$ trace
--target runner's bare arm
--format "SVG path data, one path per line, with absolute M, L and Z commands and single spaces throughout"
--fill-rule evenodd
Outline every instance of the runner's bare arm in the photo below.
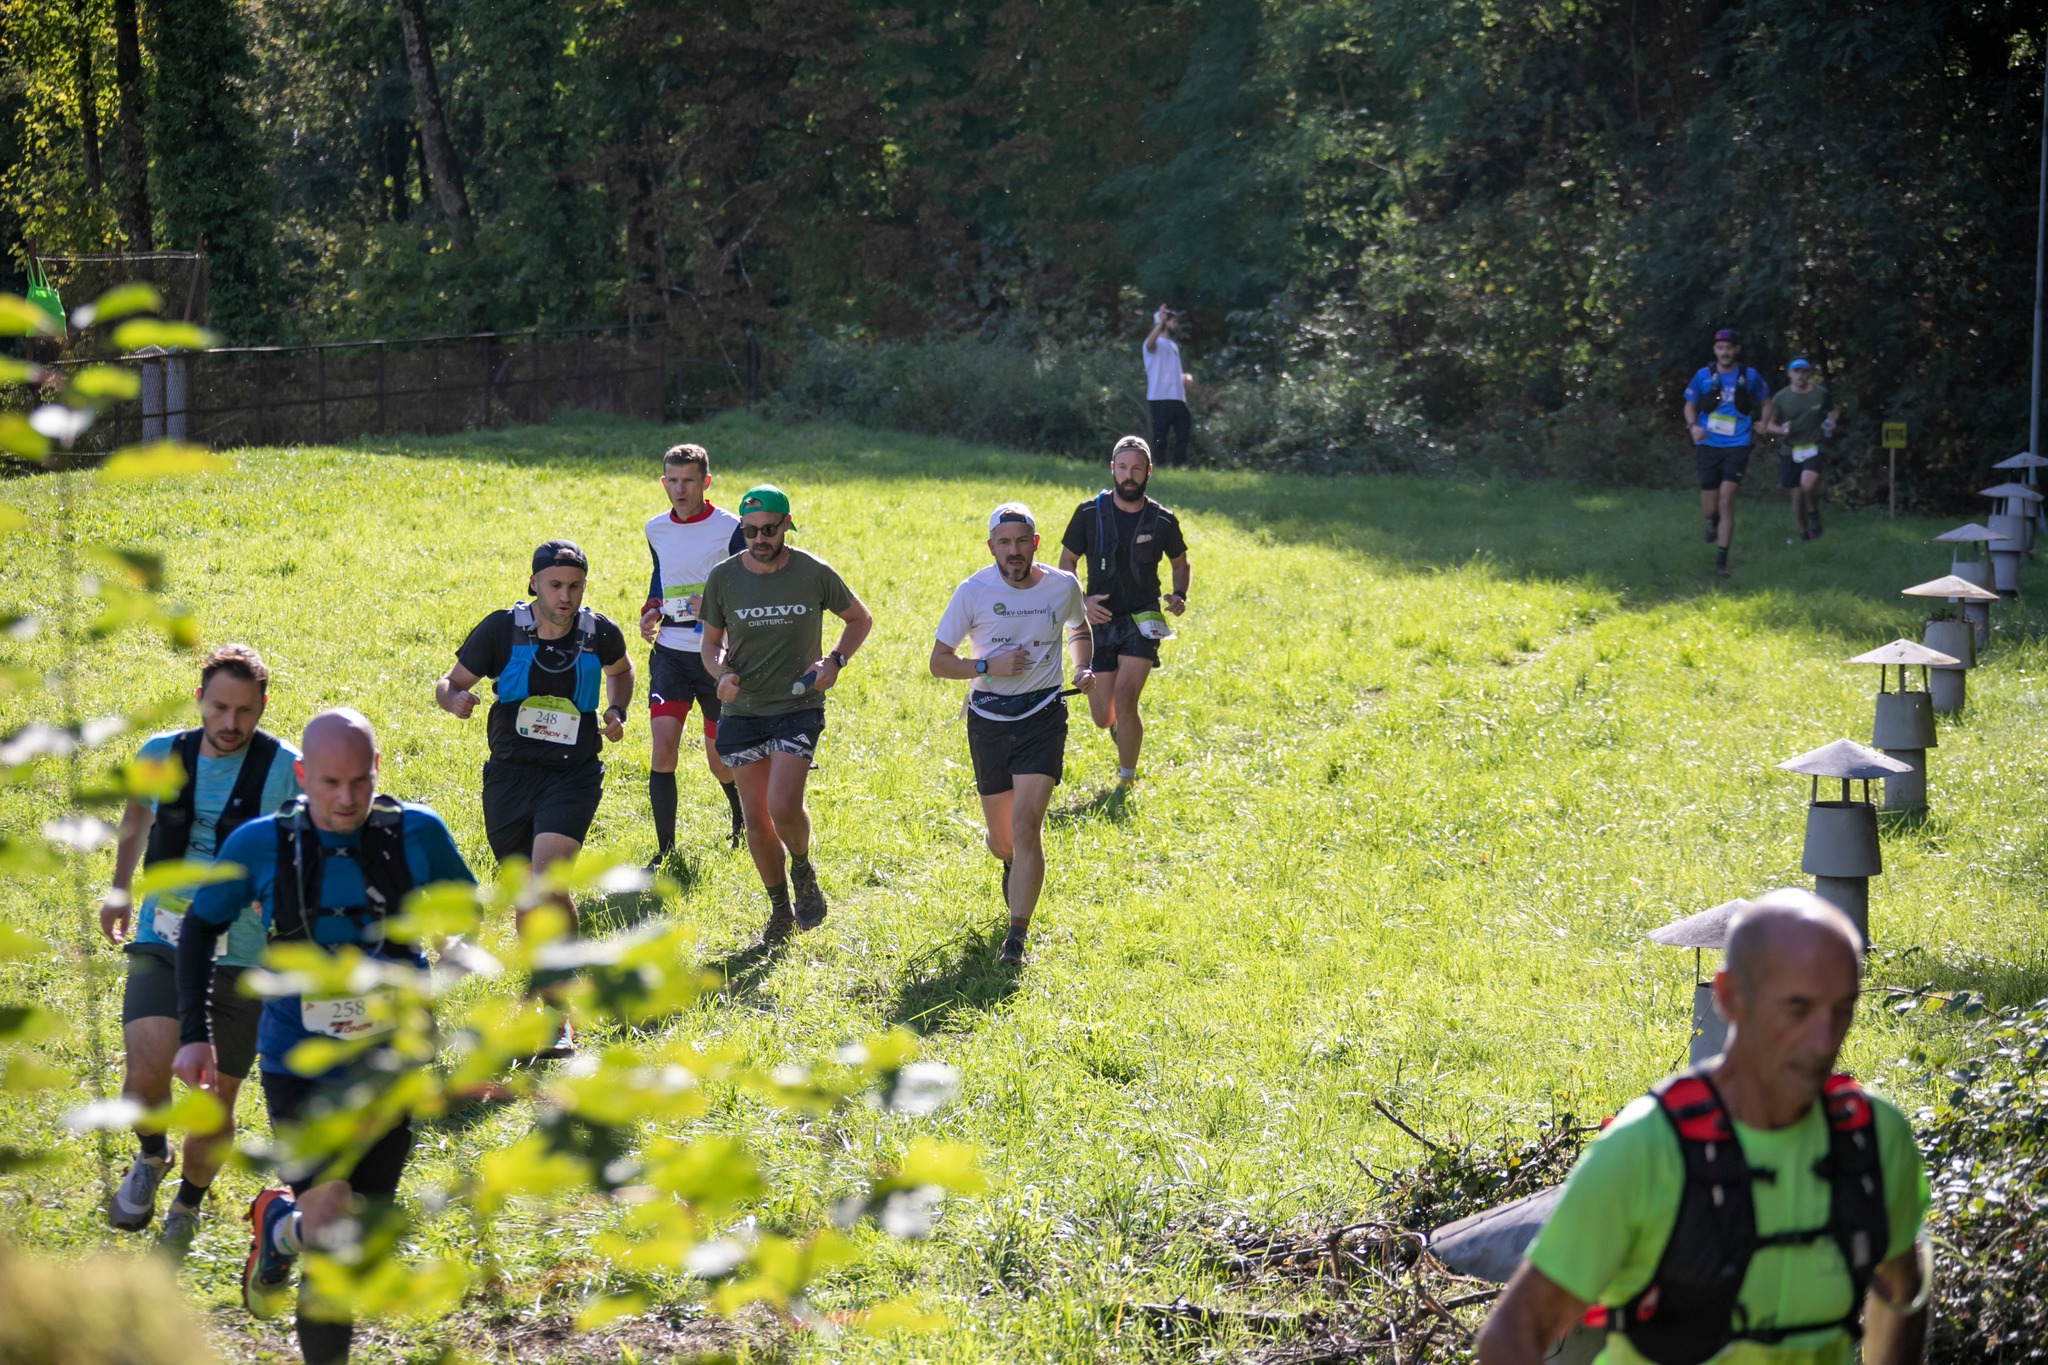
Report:
M 603 669 L 608 704 L 604 716 L 603 734 L 610 741 L 616 743 L 624 738 L 624 718 L 629 712 L 634 693 L 634 671 L 629 657 L 623 656 Z M 613 722 L 610 717 L 615 708 L 621 718 Z
M 738 677 L 727 669 L 724 662 L 724 628 L 707 625 L 703 626 L 700 659 L 707 673 L 718 680 L 717 694 L 722 702 L 731 702 L 738 695 Z
M 1074 687 L 1087 694 L 1092 688 L 1096 679 L 1091 667 L 1093 653 L 1092 634 L 1086 626 L 1068 627 L 1066 640 Z
M 1079 562 L 1079 556 L 1072 550 L 1062 546 L 1057 566 L 1064 572 L 1072 573 L 1075 569 Z
M 131 797 L 125 806 L 119 828 L 115 866 L 109 890 L 100 908 L 100 926 L 109 942 L 120 945 L 128 938 L 133 909 L 131 891 L 133 874 L 140 860 L 154 818 L 150 806 Z
M 873 629 L 873 616 L 857 596 L 851 596 L 846 608 L 836 613 L 844 623 L 839 639 L 826 657 L 816 661 L 817 677 L 814 685 L 819 691 L 827 690 L 835 683 L 840 669 L 830 656 L 835 653 L 849 661 Z
M 1862 1358 L 1866 1365 L 1916 1365 L 1924 1359 L 1929 1320 L 1927 1267 L 1923 1264 L 1920 1244 L 1877 1267 L 1866 1304 Z
M 1525 1262 L 1517 1268 L 1481 1329 L 1477 1342 L 1479 1365 L 1540 1365 L 1550 1347 L 1580 1319 L 1587 1305 Z
M 978 675 L 974 659 L 961 657 L 954 646 L 935 640 L 928 664 L 929 671 L 936 678 L 957 680 L 970 679 Z
M 1182 614 L 1186 607 L 1186 595 L 1190 585 L 1191 569 L 1187 555 L 1171 560 L 1173 589 L 1168 595 L 1173 601 L 1166 608 L 1176 615 Z
M 472 690 L 480 678 L 457 662 L 436 684 L 435 693 L 437 704 L 443 709 L 461 719 L 467 719 L 472 714 L 478 699 Z
M 1698 443 L 1703 437 L 1703 431 L 1700 425 L 1698 408 L 1695 401 L 1688 398 L 1684 406 L 1685 419 L 1687 427 L 1694 441 Z

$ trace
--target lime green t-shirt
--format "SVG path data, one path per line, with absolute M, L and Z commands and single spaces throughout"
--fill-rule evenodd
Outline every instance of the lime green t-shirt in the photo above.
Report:
M 1526 1254 L 1530 1265 L 1567 1292 L 1586 1302 L 1615 1306 L 1625 1303 L 1650 1283 L 1677 1214 L 1685 1175 L 1677 1136 L 1651 1096 L 1632 1101 L 1582 1155 L 1550 1217 Z M 1830 1207 L 1830 1188 L 1813 1167 L 1828 1151 L 1828 1129 L 1818 1103 L 1799 1123 L 1771 1132 L 1733 1125 L 1747 1163 L 1776 1172 L 1776 1180 L 1752 1183 L 1758 1231 L 1763 1236 L 1825 1225 Z M 1838 1320 L 1850 1312 L 1851 1282 L 1835 1241 L 1825 1237 L 1812 1243 L 1759 1248 L 1751 1260 L 1739 1301 L 1758 1327 Z M 1872 1096 L 1889 1227 L 1888 1260 L 1912 1248 L 1929 1202 L 1928 1178 L 1909 1125 L 1894 1105 Z M 1846 1330 L 1836 1328 L 1793 1336 L 1780 1344 L 1737 1341 L 1712 1358 L 1714 1365 L 1850 1365 L 1855 1351 Z M 1611 1334 L 1599 1361 L 1611 1365 L 1643 1365 L 1644 1359 L 1619 1334 Z

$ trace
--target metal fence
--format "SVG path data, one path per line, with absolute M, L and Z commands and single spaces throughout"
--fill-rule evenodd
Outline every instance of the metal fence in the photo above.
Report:
M 440 434 L 545 421 L 560 409 L 596 410 L 658 421 L 691 417 L 748 403 L 759 394 L 758 353 L 749 345 L 733 360 L 684 353 L 664 326 L 622 325 L 268 347 L 229 347 L 190 353 L 141 355 L 142 401 L 113 409 L 88 440 L 103 447 L 172 435 L 222 448 L 248 444 L 311 443 L 393 433 Z

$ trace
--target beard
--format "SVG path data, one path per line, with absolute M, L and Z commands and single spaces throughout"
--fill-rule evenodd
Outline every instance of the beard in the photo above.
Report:
M 1033 558 L 1028 555 L 1016 555 L 1004 559 L 1001 564 L 1001 572 L 1007 581 L 1020 584 L 1029 576 L 1033 563 Z
M 1143 497 L 1149 484 L 1149 474 L 1144 479 L 1117 481 L 1116 490 L 1119 496 L 1127 501 L 1136 501 Z

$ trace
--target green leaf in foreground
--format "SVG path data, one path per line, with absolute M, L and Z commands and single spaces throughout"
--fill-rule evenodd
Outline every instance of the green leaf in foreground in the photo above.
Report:
M 56 337 L 61 335 L 57 321 L 40 308 L 17 295 L 0 292 L 0 336 Z
M 205 329 L 188 323 L 151 320 L 134 320 L 122 324 L 113 334 L 113 344 L 122 351 L 132 352 L 148 346 L 157 346 L 169 350 L 205 350 L 216 344 L 215 335 Z
M 169 891 L 181 891 L 230 880 L 242 875 L 244 870 L 237 865 L 180 859 L 151 866 L 137 877 L 130 893 L 137 902 L 149 896 Z
M 144 282 L 132 282 L 112 287 L 91 302 L 72 311 L 71 326 L 81 329 L 114 321 L 141 313 L 155 313 L 161 311 L 163 304 L 162 294 L 152 285 Z
M 132 400 L 140 394 L 140 376 L 132 369 L 124 365 L 96 364 L 82 367 L 70 373 L 66 387 L 69 393 L 97 402 L 115 402 Z
M 0 413 L 0 454 L 25 461 L 41 461 L 49 454 L 50 441 L 31 427 L 25 417 L 17 413 Z
M 213 474 L 227 472 L 233 468 L 233 462 L 197 444 L 167 440 L 121 448 L 100 467 L 99 478 L 102 482 L 119 482 L 179 476 L 201 473 Z

